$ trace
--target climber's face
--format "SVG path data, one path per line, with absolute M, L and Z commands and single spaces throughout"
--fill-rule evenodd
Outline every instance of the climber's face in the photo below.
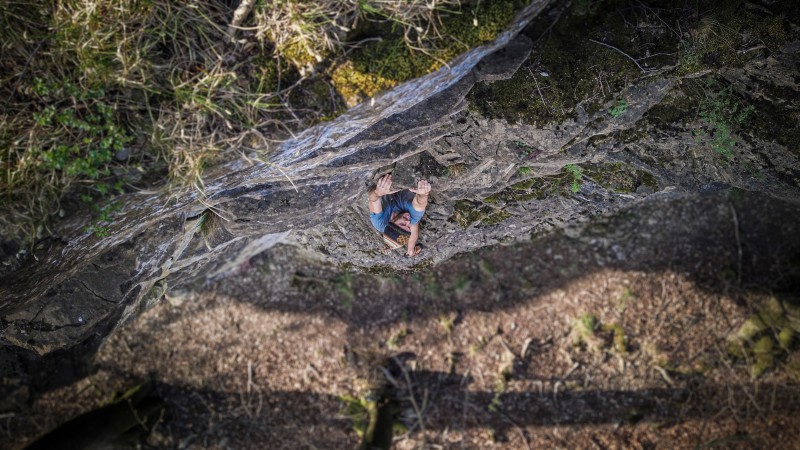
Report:
M 410 232 L 410 214 L 407 212 L 398 213 L 393 219 L 392 222 L 393 223 L 405 231 Z

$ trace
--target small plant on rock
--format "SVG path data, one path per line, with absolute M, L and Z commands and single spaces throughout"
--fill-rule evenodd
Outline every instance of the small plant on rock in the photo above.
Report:
M 710 138 L 708 145 L 716 152 L 728 160 L 733 160 L 733 151 L 737 143 L 732 133 L 747 122 L 753 113 L 755 107 L 746 104 L 731 92 L 733 87 L 729 85 L 721 90 L 710 92 L 701 102 L 699 112 L 700 119 L 704 126 L 704 130 L 699 130 L 694 133 L 700 135 L 708 134 Z
M 580 182 L 582 178 L 582 169 L 578 166 L 574 164 L 568 164 L 564 166 L 564 171 L 571 176 L 571 184 L 570 186 L 572 193 L 578 193 L 580 190 Z
M 620 99 L 615 103 L 609 111 L 609 113 L 613 118 L 617 118 L 624 114 L 627 111 L 628 105 L 627 101 L 624 99 Z

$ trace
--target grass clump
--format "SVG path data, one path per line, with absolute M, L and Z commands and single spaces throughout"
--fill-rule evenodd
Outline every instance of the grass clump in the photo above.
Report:
M 595 315 L 589 314 L 584 314 L 576 318 L 573 324 L 571 333 L 573 346 L 584 346 L 593 351 L 605 351 L 609 347 L 618 353 L 625 355 L 628 351 L 628 339 L 622 326 L 618 323 L 606 324 L 601 324 L 599 320 Z
M 600 339 L 596 336 L 595 332 L 599 329 L 599 322 L 596 316 L 589 314 L 583 314 L 574 321 L 572 331 L 572 340 L 574 346 L 586 345 L 593 349 L 600 349 L 603 345 Z
M 688 30 L 688 36 L 680 41 L 678 73 L 682 74 L 695 72 L 708 68 L 716 68 L 723 65 L 734 66 L 742 66 L 762 48 L 774 50 L 789 39 L 789 27 L 785 17 L 779 10 L 777 14 L 753 8 L 742 8 L 738 2 L 719 2 L 714 8 L 699 12 L 695 20 L 685 23 L 683 28 Z
M 733 159 L 734 155 L 733 151 L 737 143 L 733 136 L 734 131 L 746 124 L 754 112 L 754 107 L 745 103 L 732 92 L 733 87 L 729 85 L 719 90 L 713 90 L 713 81 L 709 80 L 707 84 L 708 90 L 705 97 L 701 101 L 698 114 L 704 128 L 694 133 L 700 136 L 707 136 L 706 142 L 709 147 L 729 161 Z
M 580 184 L 583 174 L 582 169 L 578 166 L 574 164 L 568 164 L 563 167 L 564 172 L 568 174 L 571 178 L 570 184 L 570 188 L 572 193 L 578 193 L 580 190 Z
M 382 0 L 303 2 L 298 1 L 256 2 L 233 23 L 234 10 L 240 2 L 144 0 L 53 2 L 38 0 L 31 2 L 11 2 L 0 6 L 0 38 L 4 44 L 0 67 L 0 190 L 7 213 L 0 217 L 0 231 L 6 239 L 31 241 L 47 232 L 47 225 L 86 195 L 102 200 L 127 191 L 158 186 L 190 188 L 203 192 L 203 172 L 206 167 L 238 156 L 236 149 L 244 149 L 266 159 L 274 144 L 298 130 L 335 116 L 345 108 L 346 86 L 363 85 L 370 79 L 375 86 L 371 95 L 398 82 L 427 72 L 475 44 L 491 38 L 506 25 L 521 4 L 504 2 L 502 15 L 492 15 L 499 5 L 460 7 L 459 0 L 408 1 Z M 378 67 L 362 67 L 368 58 L 356 58 L 366 50 L 364 37 L 428 61 L 399 78 Z M 337 67 L 356 67 L 364 77 L 337 84 L 331 77 Z M 477 33 L 476 39 L 452 38 L 454 32 Z M 397 58 L 384 60 L 384 66 L 396 66 Z M 455 24 L 470 22 L 463 31 Z
M 444 314 L 440 315 L 438 322 L 440 326 L 446 335 L 450 336 L 454 330 L 458 317 L 457 313 L 452 313 L 448 314 Z
M 365 434 L 369 433 L 374 431 L 375 422 L 377 417 L 377 412 L 378 406 L 375 400 L 347 395 L 342 395 L 339 398 L 343 405 L 341 413 L 351 420 L 353 424 L 353 429 L 360 438 L 364 438 Z
M 611 107 L 609 111 L 609 115 L 613 118 L 617 118 L 624 114 L 627 111 L 628 105 L 627 101 L 624 99 L 620 99 Z
M 389 349 L 394 350 L 398 349 L 402 342 L 409 334 L 408 328 L 404 326 L 396 332 L 392 334 L 386 343 Z

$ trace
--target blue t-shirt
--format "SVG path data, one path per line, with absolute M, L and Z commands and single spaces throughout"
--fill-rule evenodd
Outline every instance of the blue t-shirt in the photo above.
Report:
M 424 214 L 424 211 L 418 211 L 413 208 L 412 202 L 415 194 L 408 190 L 404 190 L 392 194 L 386 195 L 381 198 L 382 209 L 382 213 L 370 213 L 370 218 L 373 225 L 379 232 L 383 233 L 387 226 L 390 222 L 392 214 L 397 211 L 406 212 L 410 213 L 410 223 L 413 225 L 419 223 Z

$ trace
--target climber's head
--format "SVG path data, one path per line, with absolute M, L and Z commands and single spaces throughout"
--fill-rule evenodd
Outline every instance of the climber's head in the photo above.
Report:
M 410 231 L 411 220 L 409 212 L 396 212 L 393 213 L 390 221 L 399 227 L 407 232 L 411 232 Z

